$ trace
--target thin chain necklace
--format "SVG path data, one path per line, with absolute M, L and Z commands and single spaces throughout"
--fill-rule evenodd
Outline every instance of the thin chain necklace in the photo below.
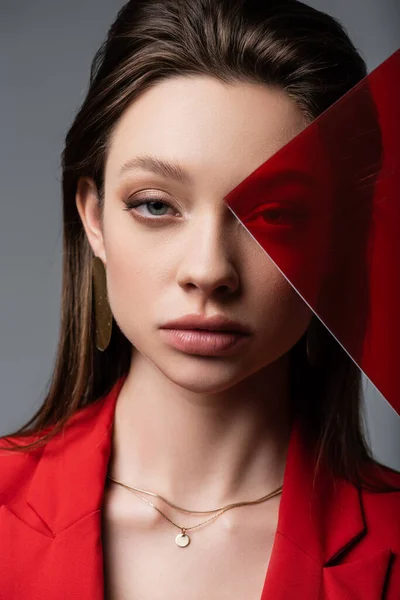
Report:
M 179 547 L 187 547 L 191 541 L 186 532 L 190 530 L 195 529 L 205 524 L 214 520 L 226 511 L 236 507 L 261 503 L 281 493 L 283 486 L 281 486 L 272 492 L 256 500 L 233 503 L 208 511 L 191 511 L 177 506 L 166 499 L 162 496 L 152 492 L 133 487 L 116 480 L 107 473 L 107 478 L 116 483 L 124 487 L 133 493 L 142 500 L 154 508 L 166 519 L 174 526 L 181 530 L 181 533 L 176 536 L 175 541 Z M 158 498 L 165 502 L 170 506 L 180 511 L 193 514 L 206 514 L 217 513 L 205 521 L 197 525 L 190 527 L 183 527 L 175 523 L 151 502 L 141 496 L 139 492 L 153 496 Z

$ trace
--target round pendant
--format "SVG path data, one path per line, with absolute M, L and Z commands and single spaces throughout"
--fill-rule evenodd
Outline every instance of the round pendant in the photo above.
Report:
M 188 535 L 186 534 L 181 534 L 183 533 L 179 534 L 178 534 L 175 539 L 176 543 L 179 547 L 186 547 L 190 543 L 190 539 Z

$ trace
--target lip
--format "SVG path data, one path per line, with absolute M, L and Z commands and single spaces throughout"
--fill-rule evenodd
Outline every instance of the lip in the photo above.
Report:
M 223 356 L 232 355 L 248 341 L 251 333 L 250 329 L 246 326 L 236 321 L 231 320 L 219 315 L 212 316 L 207 318 L 201 315 L 187 315 L 179 319 L 167 322 L 160 328 L 162 337 L 172 347 L 188 354 L 193 354 L 203 356 Z
M 239 322 L 227 318 L 221 315 L 215 315 L 210 317 L 206 317 L 202 315 L 194 314 L 189 314 L 175 320 L 169 321 L 160 327 L 162 329 L 185 330 L 199 330 L 215 332 L 226 332 L 244 335 L 250 335 L 251 331 L 249 327 Z
M 160 329 L 161 336 L 170 346 L 187 354 L 191 354 L 203 356 L 224 356 L 233 354 L 248 341 L 250 336 L 240 333 L 236 333 L 220 331 L 198 330 L 170 329 Z

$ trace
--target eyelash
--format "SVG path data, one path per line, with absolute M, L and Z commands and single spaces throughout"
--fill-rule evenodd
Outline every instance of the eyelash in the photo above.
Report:
M 129 212 L 141 206 L 152 204 L 161 204 L 166 207 L 170 208 L 176 212 L 175 208 L 169 203 L 156 197 L 149 199 L 145 199 L 129 200 L 125 202 L 126 208 L 122 209 Z M 138 212 L 137 214 L 142 218 L 148 220 L 155 220 L 161 217 L 167 217 L 172 215 L 165 214 L 159 215 L 145 216 Z

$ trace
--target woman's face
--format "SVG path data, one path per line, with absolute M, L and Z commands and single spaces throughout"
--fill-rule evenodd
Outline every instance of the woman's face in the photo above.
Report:
M 282 91 L 259 84 L 244 83 L 224 84 L 214 78 L 201 76 L 171 78 L 160 82 L 133 102 L 121 117 L 114 130 L 105 168 L 105 189 L 103 225 L 97 215 L 94 188 L 78 193 L 77 203 L 94 253 L 102 259 L 106 267 L 109 302 L 116 322 L 135 348 L 148 358 L 170 380 L 187 389 L 206 392 L 222 391 L 271 364 L 286 353 L 300 338 L 309 324 L 311 312 L 263 250 L 232 213 L 222 198 L 306 126 L 303 114 Z M 248 327 L 251 333 L 226 350 L 218 350 L 197 349 L 196 343 L 177 348 L 175 344 L 182 336 L 159 329 L 168 322 L 191 314 L 209 317 L 217 315 L 238 321 Z M 144 155 L 178 165 L 182 172 L 179 178 L 175 170 L 153 168 L 138 159 Z M 127 211 L 127 202 L 139 204 Z

